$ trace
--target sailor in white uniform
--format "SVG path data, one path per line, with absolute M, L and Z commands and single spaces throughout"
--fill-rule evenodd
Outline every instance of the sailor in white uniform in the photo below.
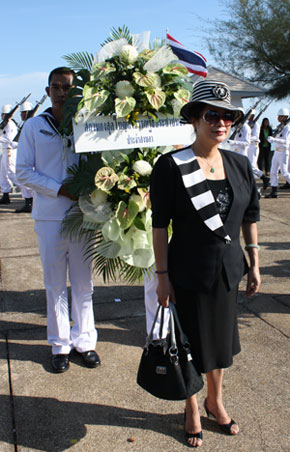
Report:
M 251 142 L 251 129 L 250 127 L 246 122 L 242 127 L 240 131 L 237 135 L 234 140 L 230 140 L 226 141 L 231 145 L 231 150 L 238 153 L 239 154 L 246 156 L 248 155 L 248 149 Z
M 2 194 L 2 198 L 0 200 L 0 204 L 10 204 L 10 199 L 9 194 L 14 186 L 12 185 L 17 185 L 15 174 L 16 152 L 15 146 L 13 140 L 17 133 L 18 129 L 16 124 L 13 119 L 9 119 L 7 124 L 1 132 L 0 135 L 0 144 L 2 147 L 2 155 L 0 169 L 0 186 Z M 2 107 L 2 119 L 4 119 L 6 114 L 12 110 L 12 106 L 9 104 L 7 104 Z
M 35 231 L 38 235 L 39 249 L 42 263 L 47 302 L 47 329 L 48 341 L 52 348 L 52 367 L 55 372 L 65 372 L 69 367 L 69 355 L 72 349 L 79 353 L 86 367 L 95 367 L 100 365 L 100 359 L 95 350 L 97 332 L 95 328 L 92 299 L 93 285 L 90 265 L 83 257 L 83 241 L 75 241 L 61 235 L 61 224 L 67 210 L 71 207 L 74 199 L 68 190 L 68 186 L 62 182 L 67 176 L 67 168 L 72 165 L 78 163 L 79 156 L 73 152 L 72 142 L 65 140 L 66 144 L 58 131 L 58 126 L 63 118 L 63 106 L 73 82 L 73 71 L 66 68 L 57 68 L 50 73 L 48 86 L 46 90 L 53 106 L 38 116 L 28 119 L 24 125 L 20 138 L 16 169 L 17 177 L 21 183 L 31 188 L 34 194 L 32 217 L 35 221 Z M 73 324 L 71 329 L 66 279 L 68 270 L 71 287 L 71 317 Z
M 278 198 L 278 178 L 279 168 L 283 178 L 290 184 L 290 174 L 288 171 L 289 151 L 290 145 L 290 124 L 286 122 L 289 116 L 289 110 L 286 108 L 281 108 L 278 112 L 278 120 L 280 124 L 278 127 L 282 130 L 275 136 L 269 136 L 268 141 L 275 144 L 275 149 L 271 164 L 270 175 L 270 182 L 272 189 L 271 193 L 265 196 L 267 198 Z
M 23 197 L 25 202 L 24 206 L 20 208 L 15 210 L 15 213 L 31 213 L 32 209 L 33 196 L 33 192 L 30 188 L 18 183 L 20 187 L 21 191 Z M 26 101 L 21 105 L 20 110 L 21 118 L 24 123 L 26 121 L 28 112 L 32 110 L 33 109 L 33 105 L 29 102 Z M 21 131 L 19 131 L 20 135 Z

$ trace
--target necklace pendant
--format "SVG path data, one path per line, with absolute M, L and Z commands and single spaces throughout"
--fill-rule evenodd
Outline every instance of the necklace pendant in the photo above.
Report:
M 215 171 L 216 170 L 212 167 L 210 170 L 211 173 L 214 173 Z

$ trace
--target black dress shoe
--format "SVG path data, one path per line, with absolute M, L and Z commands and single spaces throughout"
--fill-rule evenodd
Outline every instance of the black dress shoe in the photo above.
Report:
M 26 205 L 26 203 L 23 207 L 15 210 L 15 213 L 31 213 L 32 211 L 32 206 L 30 205 Z
M 68 370 L 69 368 L 69 355 L 67 354 L 55 354 L 57 355 L 52 355 L 52 359 L 51 361 L 52 367 L 54 372 L 58 373 L 62 373 Z
M 279 189 L 283 189 L 282 190 L 286 189 L 290 189 L 290 185 L 287 181 L 286 183 L 280 186 Z
M 101 363 L 99 355 L 93 350 L 92 351 L 88 351 L 80 353 L 81 354 L 84 365 L 89 368 L 94 368 L 98 366 L 100 366 Z

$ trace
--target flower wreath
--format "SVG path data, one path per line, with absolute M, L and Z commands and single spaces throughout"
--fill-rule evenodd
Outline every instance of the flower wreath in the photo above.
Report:
M 172 147 L 146 148 L 126 149 L 85 154 L 85 158 L 81 158 L 78 165 L 68 168 L 68 177 L 65 181 L 68 185 L 70 193 L 78 199 L 67 214 L 63 222 L 63 233 L 71 237 L 85 237 L 86 245 L 85 255 L 93 262 L 94 271 L 103 276 L 104 281 L 120 277 L 129 282 L 134 282 L 142 277 L 143 272 L 154 264 L 151 215 L 149 192 L 150 173 L 157 158 Z M 168 46 L 160 44 L 150 49 L 148 33 L 140 35 L 130 35 L 128 29 L 123 27 L 118 34 L 115 29 L 94 59 L 89 54 L 81 55 L 81 65 L 87 64 L 76 72 L 75 82 L 64 108 L 64 119 L 59 131 L 68 137 L 72 131 L 72 118 L 76 123 L 84 121 L 95 115 L 115 115 L 134 125 L 141 115 L 157 122 L 159 113 L 168 116 L 179 116 L 180 109 L 189 99 L 190 93 L 186 67 L 176 62 L 177 58 Z M 71 63 L 76 60 L 75 55 L 64 57 Z

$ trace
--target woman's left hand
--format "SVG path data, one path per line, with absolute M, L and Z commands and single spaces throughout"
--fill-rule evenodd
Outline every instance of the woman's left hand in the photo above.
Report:
M 250 297 L 257 293 L 259 289 L 261 282 L 259 267 L 257 266 L 253 266 L 255 267 L 250 267 L 248 274 L 247 281 L 247 285 L 246 294 L 249 298 Z

